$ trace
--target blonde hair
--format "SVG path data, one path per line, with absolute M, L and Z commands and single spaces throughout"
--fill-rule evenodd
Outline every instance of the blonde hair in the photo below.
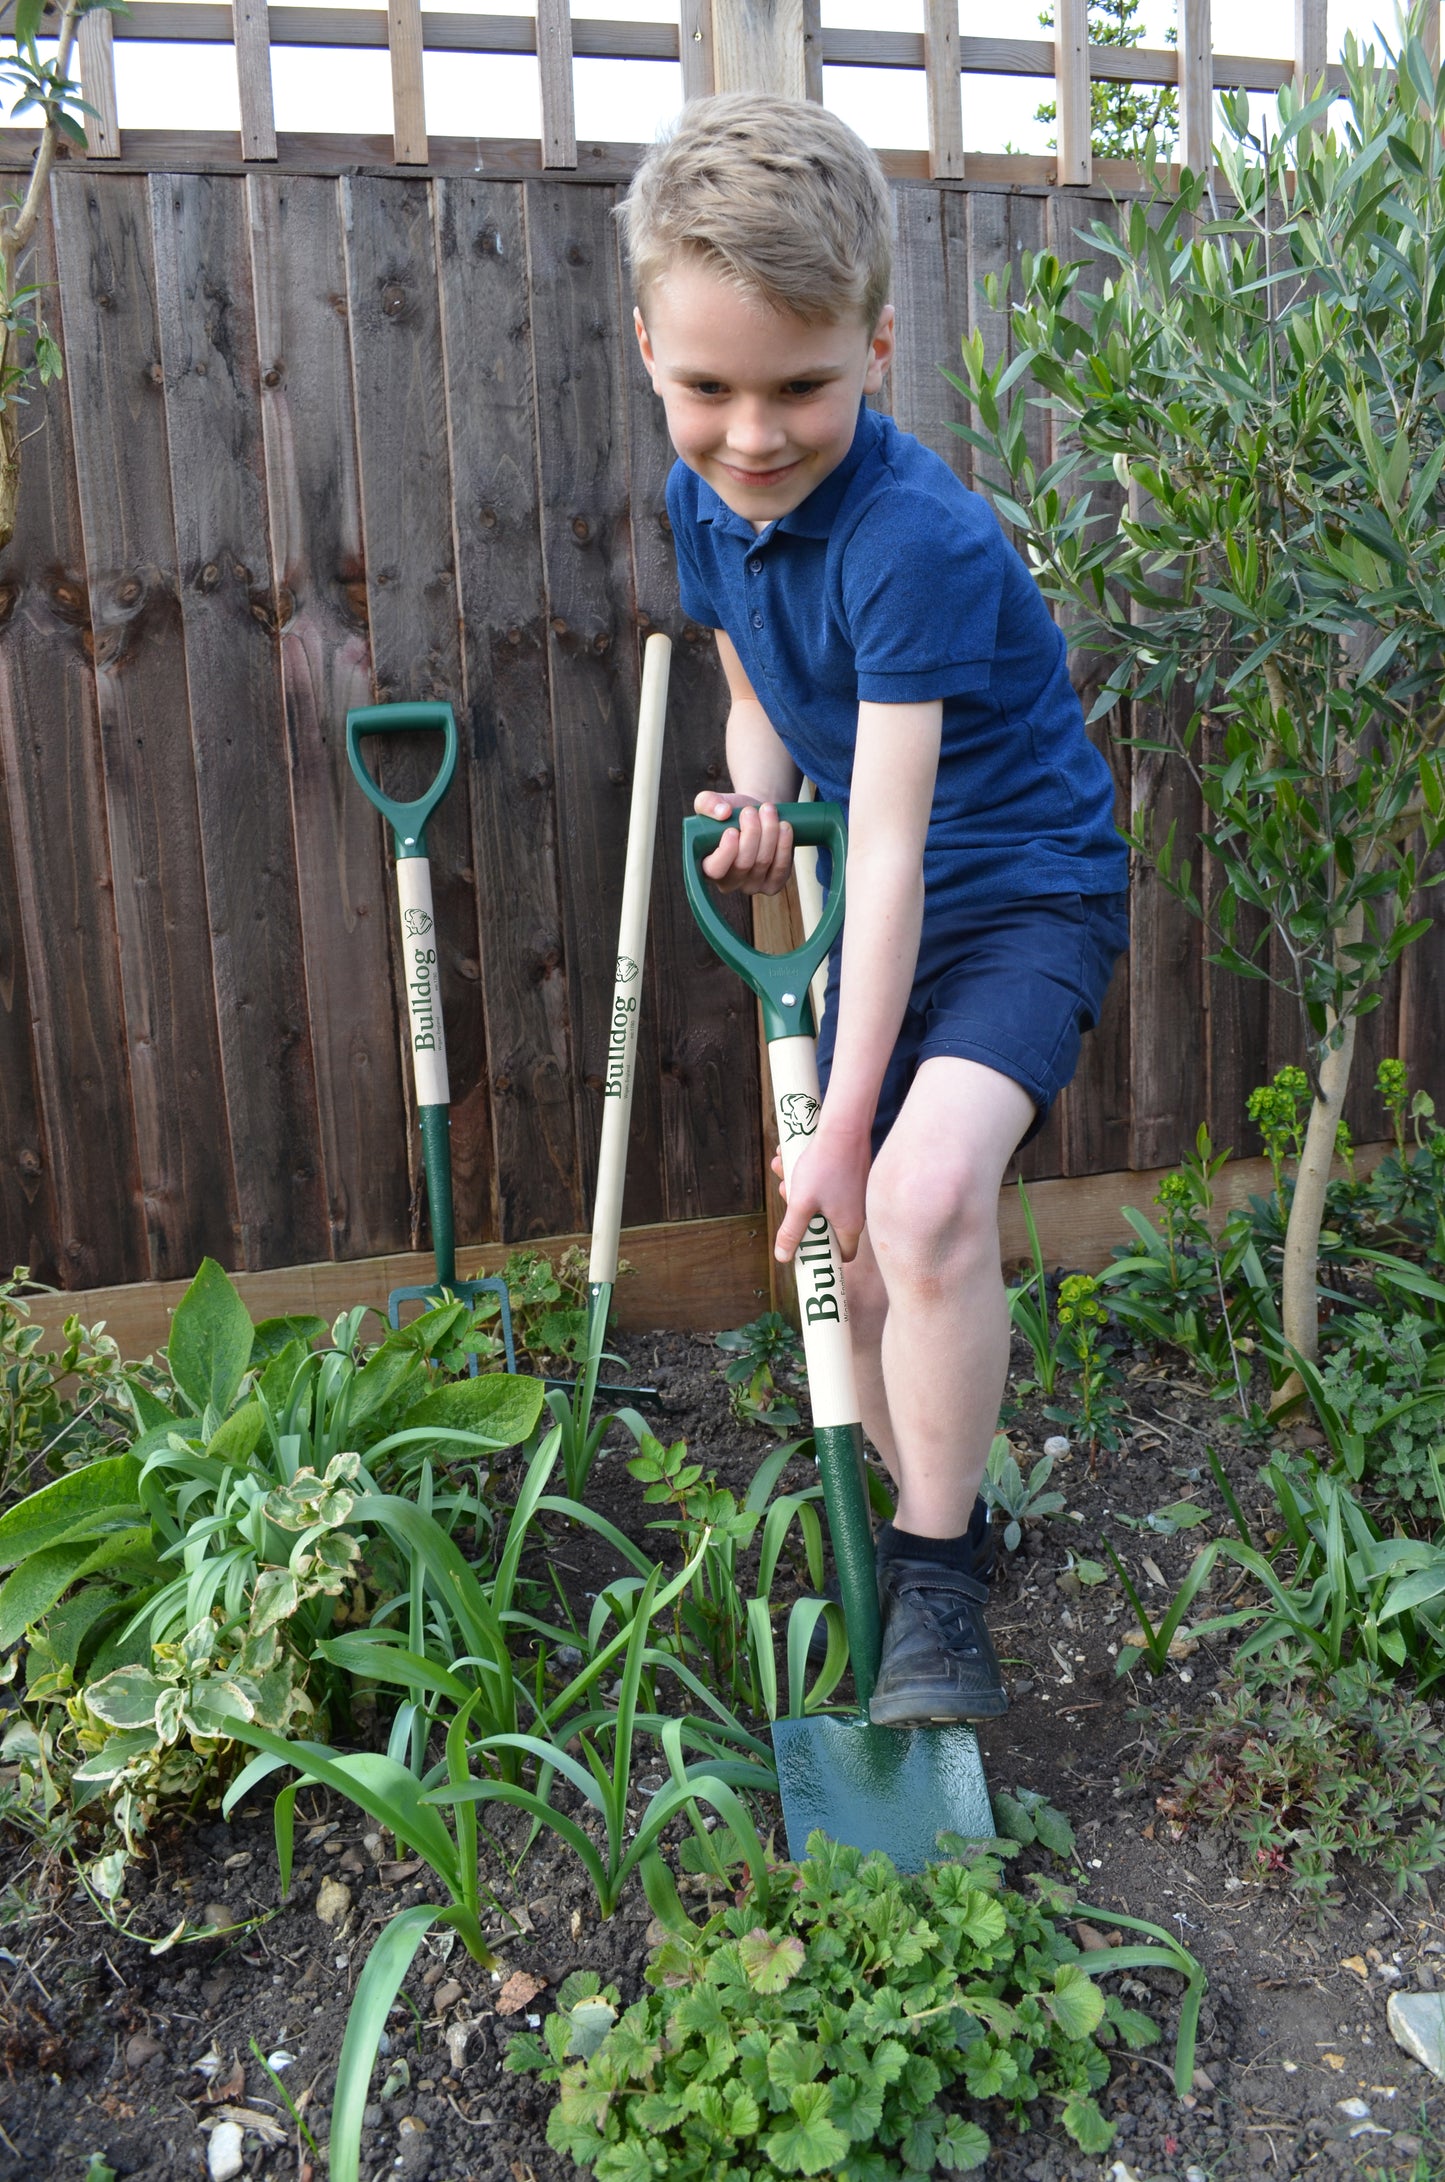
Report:
M 856 314 L 871 332 L 888 297 L 891 278 L 891 197 L 878 158 L 846 124 L 817 104 L 736 93 L 695 101 L 685 107 L 676 125 L 648 151 L 618 212 L 640 301 L 679 258 L 710 266 L 766 305 L 808 322 L 836 321 Z

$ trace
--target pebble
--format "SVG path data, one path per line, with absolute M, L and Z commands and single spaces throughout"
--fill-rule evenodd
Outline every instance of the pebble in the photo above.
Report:
M 1058 1459 L 1069 1454 L 1070 1443 L 1066 1435 L 1054 1434 L 1044 1440 L 1042 1449 L 1043 1455 Z
M 1387 2022 L 1396 2043 L 1445 2081 L 1445 1996 L 1438 1993 L 1407 1993 L 1391 1992 L 1387 2008 Z
M 231 2182 L 243 2171 L 243 2128 L 239 2125 L 230 2121 L 219 2123 L 211 2133 L 206 2165 L 211 2182 Z
M 316 1897 L 315 1910 L 318 1919 L 328 1926 L 337 1927 L 344 1923 L 350 1911 L 352 1897 L 350 1887 L 341 1881 L 328 1877 L 322 1880 Z
M 160 2043 L 144 2031 L 132 2035 L 125 2048 L 125 2064 L 128 2070 L 136 2071 L 162 2051 Z

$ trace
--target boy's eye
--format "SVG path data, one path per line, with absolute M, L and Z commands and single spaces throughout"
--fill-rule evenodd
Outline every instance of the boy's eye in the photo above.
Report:
M 786 382 L 782 390 L 784 394 L 794 398 L 805 398 L 818 390 L 821 382 L 803 379 Z
M 723 382 L 711 381 L 699 381 L 692 384 L 692 391 L 696 394 L 710 398 L 723 394 L 726 390 Z

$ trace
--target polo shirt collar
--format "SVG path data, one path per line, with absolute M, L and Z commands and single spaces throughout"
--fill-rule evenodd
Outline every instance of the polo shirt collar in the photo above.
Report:
M 753 533 L 752 525 L 732 510 L 703 478 L 698 480 L 697 520 L 751 539 L 765 539 L 779 531 L 815 539 L 827 538 L 852 478 L 869 452 L 876 446 L 883 429 L 882 416 L 862 405 L 850 450 L 834 471 L 798 506 L 761 533 Z

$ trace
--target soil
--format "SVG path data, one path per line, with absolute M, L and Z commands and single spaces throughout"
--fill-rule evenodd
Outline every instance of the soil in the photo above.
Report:
M 1445 2087 L 1395 2047 L 1385 2022 L 1389 1991 L 1445 1987 L 1445 1922 L 1426 1893 L 1392 1899 L 1367 1871 L 1344 1875 L 1343 1906 L 1323 1925 L 1252 1868 L 1239 1845 L 1160 1810 L 1181 1753 L 1168 1731 L 1205 1721 L 1228 1663 L 1228 1639 L 1199 1647 L 1162 1677 L 1116 1672 L 1117 1647 L 1131 1620 L 1116 1581 L 1083 1589 L 1069 1564 L 1110 1535 L 1138 1581 L 1163 1602 L 1216 1521 L 1168 1537 L 1128 1530 L 1110 1511 L 1140 1516 L 1185 1497 L 1218 1508 L 1204 1459 L 1216 1447 L 1248 1512 L 1257 1504 L 1261 1447 L 1241 1444 L 1226 1409 L 1142 1363 L 1128 1382 L 1124 1444 L 1095 1467 L 1076 1449 L 1055 1464 L 1067 1510 L 1029 1529 L 1017 1555 L 1001 1554 L 989 1617 L 1012 1691 L 1009 1714 L 980 1731 L 986 1771 L 995 1788 L 1042 1790 L 1073 1822 L 1092 1924 L 1107 1930 L 1111 1910 L 1175 1929 L 1208 1969 L 1194 2092 L 1178 2100 L 1169 2059 L 1179 1980 L 1144 1972 L 1139 2001 L 1165 2026 L 1166 2042 L 1146 2055 L 1118 2058 L 1102 2101 L 1119 2132 L 1109 2155 L 1085 2158 L 1048 2115 L 1023 2135 L 985 2109 L 996 2182 L 1204 2182 L 1346 2174 L 1420 2178 L 1445 2173 Z M 316 2143 L 326 2144 L 329 2099 L 351 1991 L 376 1931 L 402 1905 L 439 1897 L 422 1870 L 395 1864 L 367 1821 L 319 1790 L 299 1798 L 296 1874 L 281 1902 L 267 1800 L 259 1791 L 228 1825 L 211 1815 L 159 1827 L 127 1882 L 127 1935 L 108 1925 L 59 1860 L 8 1836 L 0 1974 L 0 2178 L 84 2178 L 94 2152 L 118 2175 L 159 2182 L 205 2174 L 207 2125 L 245 2108 L 246 2174 L 307 2182 L 322 2172 L 256 2055 L 267 2056 Z M 545 2143 L 551 2090 L 500 2070 L 507 2035 L 540 2013 L 570 1970 L 590 1967 L 629 2001 L 640 1992 L 650 1914 L 639 1888 L 603 1923 L 576 1858 L 542 1840 L 512 1877 L 505 1824 L 486 1846 L 483 1875 L 503 1907 L 490 1918 L 498 1971 L 481 1971 L 447 1935 L 423 1950 L 391 2021 L 390 2049 L 363 2145 L 363 2182 L 568 2182 L 580 2172 Z M 771 1442 L 730 1415 L 718 1351 L 708 1342 L 660 1334 L 622 1340 L 631 1367 L 661 1390 L 659 1430 L 741 1494 Z M 594 1472 L 592 1502 L 642 1542 L 651 1513 L 613 1446 Z M 579 1607 L 614 1567 L 591 1533 L 557 1528 L 550 1555 Z M 1034 1457 L 1059 1426 L 1024 1402 L 1009 1429 Z M 150 1951 L 182 1919 L 233 1923 L 227 1936 Z M 808 1466 L 794 1459 L 784 1486 L 809 1482 Z

